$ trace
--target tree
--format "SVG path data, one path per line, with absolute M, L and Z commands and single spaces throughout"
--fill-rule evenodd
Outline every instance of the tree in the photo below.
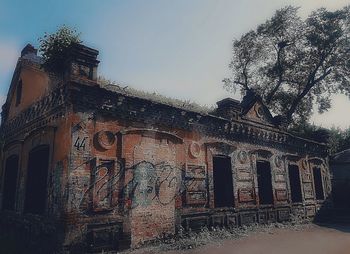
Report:
M 223 80 L 227 89 L 240 89 L 243 94 L 250 90 L 259 95 L 274 114 L 282 116 L 287 123 L 303 123 L 309 119 L 313 111 L 313 106 L 316 102 L 320 113 L 329 109 L 331 105 L 329 95 L 339 92 L 350 96 L 350 6 L 334 11 L 329 11 L 323 8 L 314 11 L 304 21 L 298 14 L 298 7 L 287 6 L 277 11 L 269 20 L 243 35 L 240 39 L 234 40 L 233 45 L 233 57 L 229 66 L 232 71 L 232 77 Z
M 349 149 L 350 149 L 350 128 L 343 130 L 333 128 L 329 130 L 329 134 L 328 142 L 330 153 L 331 155 L 344 150 Z
M 336 153 L 350 148 L 350 128 L 343 130 L 339 129 L 341 128 L 337 128 L 331 127 L 333 128 L 328 129 L 308 123 L 304 123 L 297 126 L 294 126 L 289 129 L 290 132 L 296 134 L 301 137 L 323 143 L 326 143 L 328 146 L 328 150 L 330 155 L 334 155 Z
M 56 73 L 61 74 L 64 70 L 65 65 L 69 48 L 73 43 L 81 43 L 80 34 L 71 28 L 63 24 L 56 32 L 52 34 L 45 33 L 43 37 L 39 39 L 40 45 L 39 50 L 43 58 L 43 66 L 45 70 Z

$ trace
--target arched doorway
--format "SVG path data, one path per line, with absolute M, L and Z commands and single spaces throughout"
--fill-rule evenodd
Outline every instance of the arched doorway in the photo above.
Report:
M 26 191 L 25 200 L 24 211 L 25 213 L 42 214 L 45 212 L 45 208 L 47 196 L 47 181 L 49 161 L 49 148 L 46 144 L 35 148 L 29 153 L 27 171 Z
M 17 183 L 18 167 L 18 163 L 19 159 L 17 155 L 12 155 L 6 159 L 4 177 L 3 198 L 2 206 L 3 210 L 14 210 L 15 206 L 16 188 Z

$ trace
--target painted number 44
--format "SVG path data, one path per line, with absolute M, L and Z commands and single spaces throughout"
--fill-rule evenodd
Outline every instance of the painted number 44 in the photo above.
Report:
M 74 148 L 75 146 L 77 150 L 85 150 L 86 141 L 87 137 L 82 138 L 78 137 L 77 138 L 74 144 Z

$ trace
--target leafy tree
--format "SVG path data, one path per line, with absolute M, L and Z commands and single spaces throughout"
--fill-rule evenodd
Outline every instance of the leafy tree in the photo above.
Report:
M 332 155 L 336 153 L 350 148 L 350 128 L 343 130 L 339 128 L 334 128 L 328 129 L 308 123 L 304 123 L 296 126 L 293 126 L 288 130 L 303 138 L 314 140 L 322 143 L 326 143 L 328 146 L 329 154 Z
M 80 34 L 74 30 L 63 24 L 56 32 L 51 34 L 45 33 L 43 37 L 39 39 L 40 45 L 39 50 L 43 58 L 43 66 L 45 70 L 52 72 L 58 73 L 62 73 L 64 69 L 67 56 L 69 48 L 73 43 L 81 43 Z
M 329 143 L 331 134 L 331 130 L 305 122 L 298 125 L 295 125 L 290 128 L 289 131 L 296 134 L 297 135 L 304 138 L 314 140 L 318 142 L 325 143 Z
M 329 130 L 330 135 L 329 136 L 328 143 L 330 150 L 330 154 L 332 154 L 348 149 L 350 149 L 350 128 L 346 129 L 343 132 L 341 129 L 337 128 L 333 128 Z
M 313 106 L 316 102 L 320 114 L 331 107 L 329 96 L 333 93 L 340 92 L 350 96 L 350 6 L 334 11 L 329 11 L 323 8 L 314 11 L 304 21 L 298 14 L 298 8 L 288 6 L 276 11 L 273 17 L 233 42 L 233 57 L 229 66 L 232 71 L 232 77 L 223 80 L 227 89 L 240 89 L 243 94 L 250 90 L 252 90 L 259 95 L 274 114 L 282 116 L 283 121 L 289 124 L 293 121 L 298 124 L 305 122 L 309 119 L 313 111 Z

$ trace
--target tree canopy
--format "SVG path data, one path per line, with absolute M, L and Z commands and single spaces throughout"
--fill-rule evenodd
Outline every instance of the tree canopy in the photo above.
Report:
M 314 125 L 312 124 L 304 123 L 297 126 L 290 127 L 291 132 L 296 134 L 301 137 L 314 140 L 323 143 L 327 143 L 328 145 L 329 155 L 333 155 L 338 152 L 348 149 L 350 149 L 350 128 L 342 130 L 338 128 L 333 127 L 329 129 Z
M 350 96 L 350 5 L 334 12 L 321 8 L 311 13 L 305 20 L 298 15 L 298 7 L 288 6 L 274 12 L 273 16 L 255 29 L 248 32 L 239 39 L 233 41 L 233 57 L 229 66 L 232 71 L 232 77 L 224 79 L 224 85 L 229 89 L 240 89 L 243 94 L 250 90 L 252 90 L 261 97 L 266 105 L 273 113 L 282 117 L 286 123 L 302 123 L 307 121 L 313 113 L 313 105 L 317 104 L 320 114 L 331 107 L 330 95 L 334 93 L 343 93 Z

